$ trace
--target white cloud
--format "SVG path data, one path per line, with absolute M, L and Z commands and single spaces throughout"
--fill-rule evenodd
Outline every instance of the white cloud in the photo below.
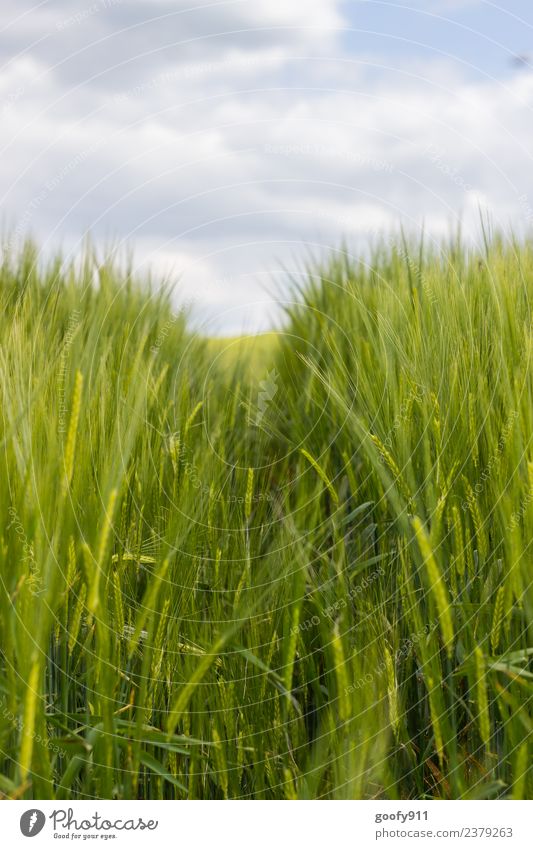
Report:
M 28 16 L 15 20 L 20 6 L 10 3 L 12 56 L 0 80 L 3 136 L 0 163 L 3 208 L 21 230 L 33 230 L 47 247 L 60 243 L 76 252 L 86 230 L 102 241 L 132 242 L 141 265 L 149 261 L 157 273 L 181 274 L 180 291 L 198 302 L 197 315 L 207 317 L 220 331 L 265 326 L 273 309 L 272 290 L 280 284 L 282 262 L 294 270 L 307 247 L 317 253 L 347 234 L 356 249 L 381 230 L 396 228 L 401 220 L 414 230 L 424 222 L 429 233 L 441 234 L 462 214 L 468 232 L 475 233 L 479 201 L 492 209 L 496 222 L 521 226 L 526 219 L 523 195 L 533 198 L 531 159 L 533 76 L 523 70 L 507 81 L 466 82 L 455 67 L 441 60 L 424 64 L 415 59 L 377 70 L 348 53 L 336 28 L 341 20 L 341 3 L 326 0 L 305 6 L 303 2 L 260 4 L 247 2 L 217 3 L 202 21 L 196 8 L 183 38 L 218 30 L 233 34 L 226 40 L 200 37 L 194 49 L 170 52 L 163 25 L 137 29 L 133 40 L 113 40 L 112 31 L 145 16 L 183 8 L 185 4 L 119 4 L 47 37 L 56 19 L 81 12 L 82 4 L 54 4 L 53 20 L 48 5 L 39 8 L 43 40 L 30 47 L 39 34 Z

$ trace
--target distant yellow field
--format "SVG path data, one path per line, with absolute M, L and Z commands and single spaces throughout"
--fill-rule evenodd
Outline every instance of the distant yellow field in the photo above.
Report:
M 259 334 L 218 338 L 209 338 L 208 347 L 213 356 L 219 358 L 219 362 L 227 369 L 232 370 L 238 365 L 245 369 L 246 373 L 252 376 L 256 373 L 262 373 L 274 357 L 279 347 L 280 335 L 276 332 L 268 332 Z

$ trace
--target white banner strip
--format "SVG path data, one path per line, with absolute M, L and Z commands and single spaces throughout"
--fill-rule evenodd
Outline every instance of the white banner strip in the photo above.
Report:
M 412 802 L 341 801 L 326 802 L 310 801 L 287 802 L 215 801 L 210 802 L 116 801 L 37 802 L 9 801 L 0 806 L 2 845 L 6 847 L 31 846 L 38 847 L 57 846 L 67 841 L 85 845 L 106 842 L 118 847 L 165 847 L 249 849 L 326 849 L 330 847 L 399 847 L 476 846 L 530 849 L 533 845 L 532 802 L 490 801 Z

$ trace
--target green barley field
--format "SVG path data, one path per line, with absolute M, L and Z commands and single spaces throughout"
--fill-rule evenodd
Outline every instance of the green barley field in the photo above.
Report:
M 198 337 L 185 314 L 173 310 L 171 293 L 136 279 L 112 260 L 99 262 L 90 250 L 75 268 L 58 259 L 44 267 L 34 246 L 3 254 L 0 270 L 0 511 L 0 793 L 8 799 L 520 799 L 533 797 L 533 337 L 532 333 L 533 245 L 492 237 L 480 252 L 452 240 L 434 248 L 384 240 L 365 263 L 337 250 L 298 279 L 280 331 L 262 337 L 219 340 Z

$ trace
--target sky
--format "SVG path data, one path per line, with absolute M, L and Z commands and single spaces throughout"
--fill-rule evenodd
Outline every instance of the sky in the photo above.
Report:
M 175 302 L 190 305 L 194 321 L 204 333 L 226 335 L 263 330 L 279 323 L 280 305 L 291 298 L 290 280 L 300 279 L 310 257 L 320 258 L 345 243 L 354 255 L 363 255 L 378 238 L 391 238 L 400 230 L 437 241 L 461 226 L 468 241 L 480 239 L 480 209 L 496 227 L 527 234 L 533 225 L 533 12 L 530 0 L 511 0 L 504 5 L 483 0 L 349 0 L 173 0 L 59 0 L 40 2 L 2 0 L 0 19 L 0 187 L 4 246 L 11 247 L 32 234 L 46 257 L 60 248 L 68 258 L 79 256 L 88 237 L 102 253 L 112 247 L 123 257 L 133 254 L 135 271 L 157 280 L 176 279 Z

